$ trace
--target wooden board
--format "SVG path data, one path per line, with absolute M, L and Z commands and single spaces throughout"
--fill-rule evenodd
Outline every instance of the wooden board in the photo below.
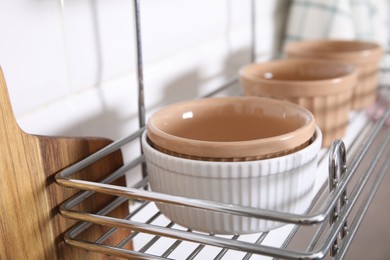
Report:
M 3 74 L 0 68 L 0 217 L 0 259 L 103 259 L 107 257 L 100 254 L 91 253 L 65 245 L 62 239 L 63 233 L 76 223 L 59 215 L 57 206 L 71 196 L 75 194 L 74 190 L 58 186 L 54 181 L 55 173 L 107 145 L 112 141 L 101 138 L 83 138 L 53 137 L 30 135 L 21 130 L 14 117 Z M 121 152 L 119 151 L 103 159 L 82 172 L 85 179 L 97 181 L 123 164 Z M 105 195 L 96 195 L 78 208 L 93 213 L 111 201 L 112 197 Z M 84 235 L 86 239 L 95 238 L 106 228 L 100 227 L 93 227 Z M 128 214 L 128 205 L 123 205 L 115 214 L 120 218 Z M 129 231 L 121 230 L 112 239 L 114 243 L 130 233 Z M 125 179 L 121 178 L 116 184 L 125 186 Z

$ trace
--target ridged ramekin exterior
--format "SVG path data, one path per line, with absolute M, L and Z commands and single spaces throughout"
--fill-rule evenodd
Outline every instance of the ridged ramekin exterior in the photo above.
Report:
M 375 102 L 377 93 L 378 79 L 378 72 L 380 57 L 376 59 L 372 60 L 362 63 L 362 61 L 353 61 L 344 60 L 349 62 L 355 66 L 358 72 L 358 79 L 356 84 L 353 89 L 351 100 L 348 102 L 351 103 L 351 109 L 363 109 Z M 287 58 L 302 58 L 302 56 L 294 54 L 287 54 Z M 322 134 L 326 135 L 325 130 Z M 314 58 L 319 58 L 317 57 L 311 57 Z
M 376 99 L 378 82 L 378 77 L 379 59 L 363 64 L 355 64 L 359 72 L 358 82 L 354 90 L 352 101 L 352 109 L 360 109 L 365 108 L 374 103 Z
M 351 87 L 347 90 L 336 93 L 332 93 L 327 95 L 307 95 L 304 93 L 299 97 L 291 97 L 287 91 L 283 96 L 274 94 L 267 90 L 262 88 L 262 87 L 268 83 L 259 82 L 241 75 L 240 79 L 245 95 L 269 97 L 288 101 L 302 106 L 311 111 L 314 116 L 316 123 L 321 129 L 323 137 L 322 143 L 323 147 L 329 147 L 334 139 L 341 138 L 344 136 L 346 128 L 348 124 L 349 116 L 352 106 L 352 101 L 356 79 L 343 84 L 350 84 Z M 326 84 L 318 84 L 314 87 L 323 88 L 327 88 Z
M 301 105 L 305 107 L 312 112 L 315 117 L 317 126 L 320 126 L 323 135 L 322 143 L 323 147 L 330 147 L 333 141 L 338 138 L 342 138 L 345 134 L 346 129 L 349 121 L 349 114 L 351 107 L 352 90 L 332 95 L 313 97 L 287 98 L 288 101 Z
M 358 80 L 353 92 L 352 101 L 352 109 L 363 109 L 374 103 L 377 95 L 378 71 L 383 51 L 381 47 L 378 44 L 374 43 L 355 41 L 349 41 L 317 40 L 311 41 L 296 42 L 289 44 L 286 48 L 285 53 L 287 58 L 307 58 L 322 59 L 336 61 L 343 61 L 354 65 L 357 69 L 359 73 Z M 328 45 L 328 47 L 337 42 L 344 42 L 344 44 L 350 45 L 350 51 L 328 51 L 326 47 L 323 51 L 313 51 L 307 46 L 315 46 Z M 363 44 L 367 44 L 365 48 L 360 47 L 360 50 L 355 50 L 356 47 Z
M 263 160 L 244 162 L 210 162 L 180 158 L 165 154 L 151 147 L 144 132 L 142 139 L 142 144 L 147 164 L 151 189 L 154 191 L 191 198 L 208 200 L 251 207 L 294 213 L 304 213 L 313 198 L 313 188 L 315 180 L 317 164 L 317 155 L 321 147 L 321 132 L 317 126 L 316 137 L 312 144 L 297 152 L 276 158 Z M 220 213 L 161 203 L 157 203 L 158 208 L 169 218 L 179 224 L 194 230 L 219 234 L 241 234 L 268 231 L 284 224 L 277 222 Z

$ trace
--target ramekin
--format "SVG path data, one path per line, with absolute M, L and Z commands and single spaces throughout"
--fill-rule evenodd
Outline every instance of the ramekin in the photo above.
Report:
M 245 95 L 270 97 L 278 99 L 286 100 L 304 107 L 311 111 L 314 115 L 316 124 L 320 127 L 323 135 L 323 139 L 322 143 L 324 147 L 330 146 L 334 139 L 343 137 L 348 123 L 353 92 L 357 81 L 357 73 L 353 65 L 344 62 L 336 61 L 308 59 L 288 59 L 286 60 L 275 60 L 266 62 L 250 64 L 243 67 L 240 71 L 240 79 Z
M 311 112 L 304 107 L 285 101 L 261 97 L 238 97 L 207 98 L 183 101 L 163 108 L 156 112 L 149 118 L 147 126 L 148 135 L 153 147 L 165 153 L 185 158 L 212 161 L 244 161 L 264 159 L 281 156 L 299 150 L 309 144 L 315 130 L 315 121 Z
M 309 58 L 345 61 L 355 65 L 359 73 L 359 78 L 353 94 L 352 103 L 352 109 L 359 109 L 366 108 L 375 101 L 377 92 L 378 74 L 379 63 L 382 56 L 382 48 L 376 43 L 357 40 L 304 40 L 306 41 L 294 42 L 287 45 L 285 51 L 287 58 Z
M 190 198 L 214 201 L 237 205 L 291 213 L 305 213 L 313 198 L 313 188 L 316 177 L 317 161 L 317 155 L 321 147 L 322 134 L 320 129 L 316 127 L 314 139 L 312 143 L 304 148 L 291 154 L 275 158 L 255 161 L 233 162 L 210 162 L 180 158 L 163 153 L 153 148 L 148 142 L 146 131 L 142 137 L 142 146 L 146 159 L 150 182 L 150 186 L 153 191 Z M 267 220 L 240 216 L 162 203 L 155 203 L 162 213 L 176 223 L 194 230 L 219 234 L 244 234 L 267 231 L 280 227 L 283 223 Z

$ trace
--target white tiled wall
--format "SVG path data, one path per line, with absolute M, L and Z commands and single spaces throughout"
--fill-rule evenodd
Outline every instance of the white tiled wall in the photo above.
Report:
M 137 91 L 134 17 L 133 0 L 1 0 L 0 5 L 0 63 L 5 75 L 15 114 L 21 127 L 29 133 L 53 135 L 98 136 L 119 139 L 137 128 Z M 204 94 L 236 75 L 239 68 L 250 60 L 250 30 L 251 0 L 142 0 L 141 5 L 141 16 L 145 70 L 145 100 L 149 113 L 162 105 Z M 258 26 L 257 54 L 270 56 L 280 31 L 273 21 L 286 16 L 286 12 L 275 15 L 289 1 L 258 1 L 256 10 Z
M 1 34 L 0 53 L 0 63 L 6 74 L 9 86 L 9 90 L 14 106 L 15 113 L 20 114 L 25 113 L 49 102 L 60 99 L 70 94 L 70 90 L 68 82 L 66 56 L 64 50 L 64 40 L 62 30 L 62 22 L 60 16 L 60 5 L 58 1 L 39 1 L 20 0 L 16 1 L 2 1 L 0 4 L 0 30 Z
M 0 63 L 5 75 L 12 104 L 18 123 L 26 132 L 44 135 L 99 136 L 116 140 L 131 133 L 138 128 L 136 62 L 133 0 L 0 0 Z M 251 0 L 141 0 L 141 15 L 145 69 L 145 97 L 148 114 L 159 107 L 179 100 L 192 98 L 206 93 L 237 74 L 239 68 L 250 61 L 250 30 Z M 256 4 L 257 38 L 256 52 L 259 60 L 269 58 L 278 50 L 290 0 L 275 0 L 269 1 L 257 0 Z

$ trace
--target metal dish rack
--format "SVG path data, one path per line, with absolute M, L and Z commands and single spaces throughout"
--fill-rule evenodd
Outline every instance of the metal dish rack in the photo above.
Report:
M 229 259 L 247 259 L 259 255 L 288 259 L 320 259 L 328 255 L 337 259 L 343 258 L 383 178 L 390 166 L 390 160 L 383 155 L 389 154 L 390 128 L 383 127 L 390 114 L 389 105 L 382 116 L 376 123 L 369 122 L 362 112 L 355 112 L 351 114 L 349 129 L 354 129 L 353 133 L 347 133 L 345 140 L 349 150 L 347 155 L 345 143 L 336 139 L 329 150 L 322 149 L 319 158 L 319 171 L 318 192 L 309 209 L 305 214 L 293 214 L 187 198 L 153 192 L 148 189 L 148 179 L 144 155 L 138 155 L 106 178 L 98 182 L 70 178 L 76 173 L 131 142 L 138 142 L 145 128 L 145 118 L 141 32 L 140 17 L 140 0 L 134 0 L 137 44 L 137 52 L 139 103 L 139 119 L 140 129 L 128 136 L 115 142 L 83 160 L 65 169 L 56 175 L 56 182 L 63 186 L 83 190 L 80 194 L 61 205 L 60 210 L 62 216 L 82 221 L 65 234 L 65 242 L 72 246 L 109 255 L 135 259 L 155 259 L 178 258 L 183 259 L 206 258 L 221 259 L 225 257 Z M 164 217 L 155 206 L 154 202 L 168 203 L 225 213 L 285 222 L 288 235 L 275 244 L 266 241 L 277 231 L 264 232 L 260 234 L 224 236 L 197 232 L 179 226 Z M 102 193 L 117 196 L 114 201 L 98 212 L 81 212 L 73 208 L 96 193 Z M 143 179 L 132 187 L 125 187 L 109 184 L 125 175 L 128 171 L 138 167 L 142 173 Z M 287 248 L 298 232 L 307 226 L 314 229 L 311 239 L 302 250 Z M 103 225 L 111 228 L 94 241 L 81 240 L 77 236 L 93 225 Z M 110 217 L 108 213 L 130 200 L 130 215 L 122 219 Z M 104 242 L 119 229 L 129 229 L 129 235 L 118 244 L 111 245 Z M 255 16 L 252 12 L 252 60 L 255 60 Z M 237 83 L 239 79 L 235 78 L 206 96 L 211 96 Z M 368 167 L 364 167 L 369 151 L 376 155 L 369 159 Z M 123 247 L 132 242 L 135 250 L 128 250 Z M 359 198 L 362 193 L 366 193 L 364 199 Z M 137 238 L 143 244 L 138 246 Z M 382 91 L 389 91 L 385 86 Z

